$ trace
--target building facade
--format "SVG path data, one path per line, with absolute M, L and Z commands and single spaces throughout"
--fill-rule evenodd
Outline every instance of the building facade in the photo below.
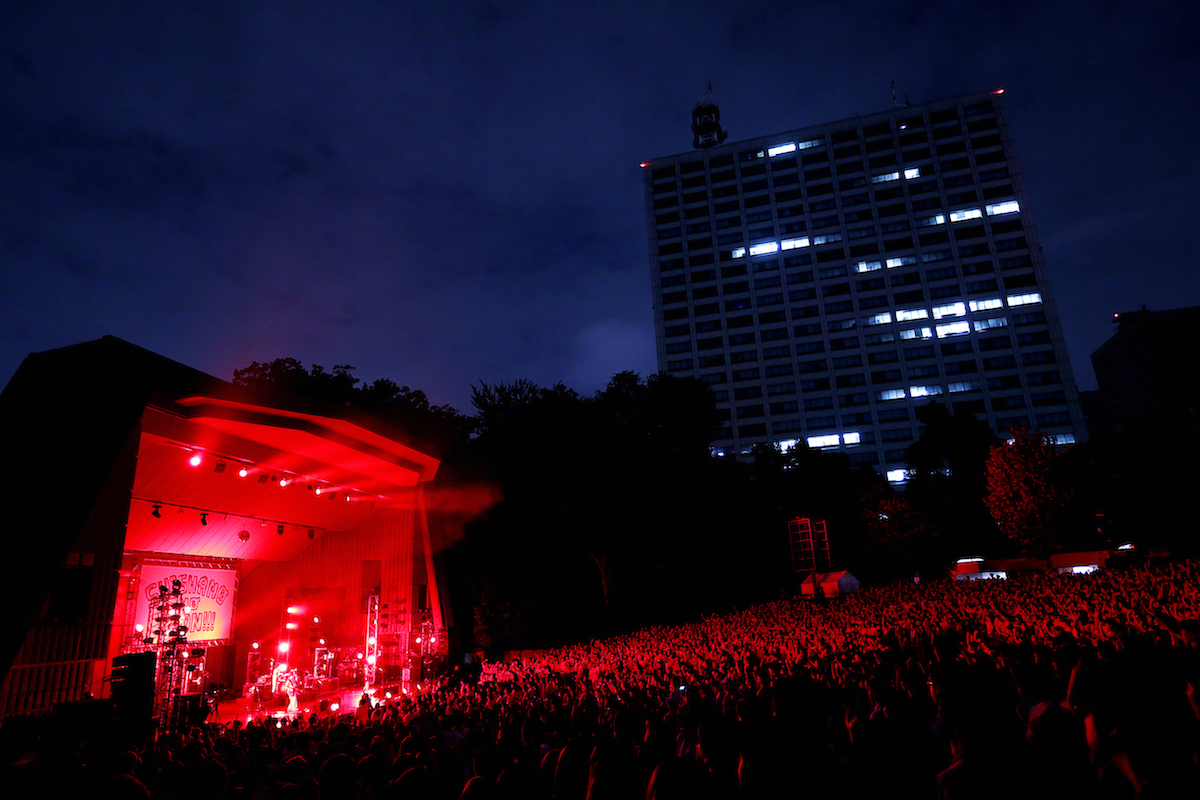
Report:
M 1200 395 L 1200 348 L 1196 343 L 1200 334 L 1200 306 L 1162 311 L 1150 311 L 1143 308 L 1138 311 L 1114 314 L 1114 323 L 1118 326 L 1115 334 L 1090 356 L 1098 382 L 1097 424 L 1105 428 L 1117 428 L 1142 420 L 1153 424 L 1185 419 L 1194 414 Z
M 1037 427 L 1064 444 L 1082 440 L 1087 432 L 1052 295 L 1001 112 L 999 91 L 945 100 L 738 142 L 717 144 L 643 163 L 659 371 L 698 378 L 711 386 L 728 421 L 714 447 L 718 455 L 746 456 L 755 444 L 840 449 L 855 463 L 874 465 L 894 481 L 903 481 L 904 450 L 919 433 L 914 411 L 932 400 L 975 415 L 1003 435 L 1013 426 Z M 707 97 L 697 108 L 719 122 L 719 113 Z

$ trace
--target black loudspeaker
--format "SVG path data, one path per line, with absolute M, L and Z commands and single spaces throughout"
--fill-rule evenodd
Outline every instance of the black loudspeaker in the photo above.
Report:
M 152 651 L 114 656 L 111 680 L 111 698 L 117 727 L 135 741 L 143 741 L 152 733 L 155 693 L 156 654 Z

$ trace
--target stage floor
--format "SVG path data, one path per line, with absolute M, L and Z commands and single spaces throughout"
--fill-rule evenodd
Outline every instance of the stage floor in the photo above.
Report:
M 363 692 L 362 687 L 348 689 L 344 688 L 318 695 L 298 704 L 297 710 L 291 713 L 280 700 L 259 701 L 246 697 L 240 697 L 219 701 L 215 707 L 215 713 L 210 714 L 207 722 L 227 725 L 238 719 L 244 723 L 269 718 L 282 720 L 315 714 L 352 715 L 356 710 Z M 384 701 L 393 694 L 403 692 L 399 684 L 373 686 L 369 691 L 376 703 Z M 325 713 L 321 709 L 323 701 L 327 701 Z

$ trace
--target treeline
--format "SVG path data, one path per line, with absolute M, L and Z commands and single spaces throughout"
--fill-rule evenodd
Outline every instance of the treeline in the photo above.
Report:
M 1016 430 L 1013 445 L 999 441 L 985 424 L 934 402 L 917 411 L 922 434 L 906 451 L 909 478 L 902 494 L 868 466 L 852 466 L 841 452 L 809 450 L 803 443 L 786 453 L 762 445 L 747 462 L 709 455 L 721 421 L 707 386 L 691 379 L 618 373 L 603 390 L 586 397 L 562 385 L 544 388 L 526 380 L 472 387 L 473 416 L 430 404 L 422 392 L 384 380 L 362 384 L 347 366 L 307 371 L 295 360 L 282 359 L 235 372 L 235 383 L 299 394 L 382 415 L 438 444 L 443 463 L 437 482 L 449 492 L 484 485 L 495 502 L 473 517 L 444 553 L 461 648 L 485 650 L 551 646 L 660 622 L 680 621 L 795 591 L 787 534 L 787 521 L 799 515 L 827 521 L 834 567 L 848 569 L 865 582 L 942 575 L 955 558 L 967 555 L 994 557 L 1113 546 L 1125 540 L 1187 548 L 1194 537 L 1178 525 L 1186 488 L 1181 450 L 1155 446 L 1133 431 L 1104 434 L 1090 444 L 1058 451 L 1040 434 Z M 1195 424 L 1178 430 L 1185 446 L 1197 443 Z

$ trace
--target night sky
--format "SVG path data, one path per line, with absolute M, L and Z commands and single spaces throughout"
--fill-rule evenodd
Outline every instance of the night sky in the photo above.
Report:
M 288 357 L 325 365 L 351 364 L 363 379 L 388 377 L 469 412 L 470 384 L 525 378 L 594 392 L 617 370 L 655 371 L 654 338 L 640 160 L 690 150 L 689 113 L 710 80 L 732 141 L 888 109 L 891 80 L 914 104 L 1003 86 L 1006 113 L 1080 388 L 1096 386 L 1088 355 L 1111 334 L 1113 311 L 1199 305 L 1200 2 L 679 2 L 499 3 L 367 1 L 56 2 L 29 0 L 0 4 L 0 382 L 4 384 L 27 354 L 112 334 L 225 379 L 252 361 Z

